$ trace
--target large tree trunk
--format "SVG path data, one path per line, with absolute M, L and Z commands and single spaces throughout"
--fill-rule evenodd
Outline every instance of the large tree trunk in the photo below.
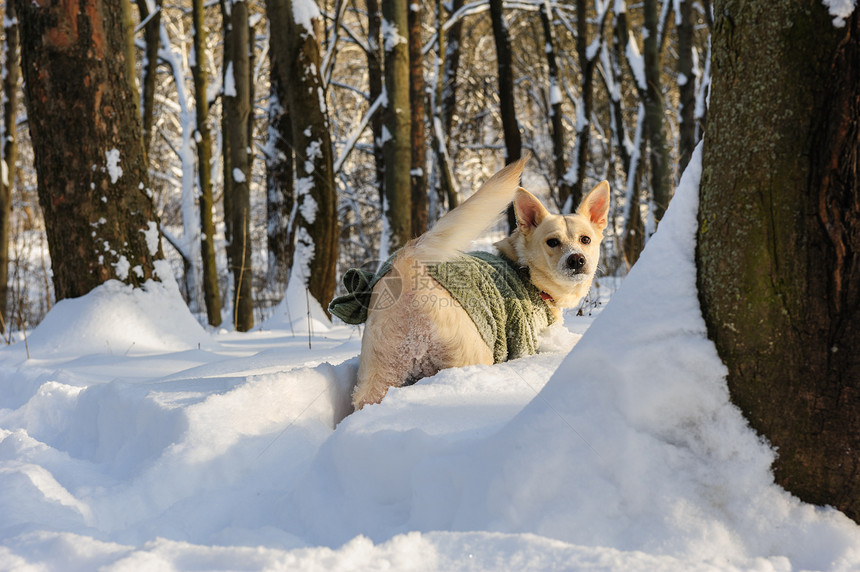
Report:
M 411 169 L 410 173 L 411 189 L 411 237 L 421 236 L 428 228 L 429 202 L 427 192 L 425 114 L 425 82 L 423 69 L 421 4 L 416 2 L 410 5 L 408 12 L 409 34 L 411 130 Z
M 411 154 L 411 124 L 410 107 L 408 31 L 407 0 L 382 0 L 382 14 L 387 26 L 383 31 L 385 84 L 387 103 L 384 108 L 384 123 L 387 133 L 383 138 L 383 150 L 385 165 L 385 183 L 386 213 L 388 228 L 388 252 L 392 252 L 405 244 L 412 236 L 411 209 L 411 182 L 410 178 Z
M 338 237 L 337 198 L 334 183 L 333 156 L 324 84 L 320 74 L 321 66 L 320 47 L 313 28 L 322 20 L 318 11 L 303 21 L 296 20 L 290 0 L 268 0 L 267 9 L 273 30 L 285 30 L 284 34 L 273 34 L 272 43 L 277 72 L 284 74 L 277 80 L 287 87 L 288 106 L 292 125 L 292 140 L 296 156 L 296 243 L 295 258 L 290 280 L 301 280 L 310 293 L 326 312 L 336 286 L 337 242 Z
M 17 122 L 19 63 L 19 38 L 17 14 L 14 2 L 7 1 L 4 8 L 4 30 L 2 82 L 0 93 L 2 100 L 2 124 L 0 128 L 0 170 L 0 245 L 0 333 L 6 334 L 10 326 L 10 319 L 8 311 L 9 250 L 12 198 L 12 192 L 17 170 Z
M 230 224 L 231 234 L 227 250 L 229 265 L 233 274 L 233 292 L 234 324 L 237 331 L 249 331 L 254 324 L 252 282 L 252 245 L 250 233 L 250 143 L 248 125 L 251 111 L 250 88 L 250 45 L 248 11 L 247 3 L 243 1 L 224 0 L 229 20 L 225 21 L 225 29 L 229 27 L 230 39 L 229 46 L 225 41 L 225 50 L 229 49 L 229 65 L 224 90 L 224 113 L 227 129 L 224 133 L 224 138 L 229 140 L 229 145 L 226 149 L 229 160 L 229 172 L 225 172 L 225 179 L 230 179 Z
M 212 144 L 207 94 L 209 82 L 205 59 L 208 32 L 205 25 L 204 0 L 192 0 L 193 34 L 193 50 L 194 56 L 191 60 L 191 67 L 194 83 L 197 136 L 196 140 L 198 180 L 199 184 L 199 203 L 201 223 L 201 250 L 203 277 L 203 290 L 208 322 L 211 326 L 219 326 L 221 322 L 220 295 L 214 243 L 215 228 L 214 221 L 214 205 L 212 183 Z
M 155 276 L 154 260 L 162 258 L 156 214 L 149 193 L 137 96 L 134 91 L 127 25 L 130 19 L 128 0 L 72 1 L 60 4 L 19 0 L 17 6 L 21 23 L 22 57 L 30 131 L 35 157 L 39 198 L 44 215 L 57 299 L 81 296 L 111 278 L 138 285 Z
M 768 3 L 727 0 L 715 3 L 711 108 L 704 150 L 697 261 L 700 296 L 709 333 L 727 367 L 730 395 L 754 428 L 778 448 L 774 469 L 776 481 L 804 501 L 835 506 L 860 523 L 860 254 L 860 81 L 860 18 L 856 9 L 843 28 L 836 28 L 819 0 L 774 0 Z

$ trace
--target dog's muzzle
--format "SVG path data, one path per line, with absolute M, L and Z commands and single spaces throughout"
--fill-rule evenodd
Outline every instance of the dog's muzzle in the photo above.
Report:
M 580 253 L 573 253 L 568 256 L 565 262 L 566 269 L 573 274 L 581 274 L 586 272 L 586 257 Z

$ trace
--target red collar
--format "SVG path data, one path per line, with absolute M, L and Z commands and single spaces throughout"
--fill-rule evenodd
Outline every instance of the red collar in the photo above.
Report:
M 540 294 L 541 298 L 545 301 L 554 301 L 553 297 L 549 294 L 541 290 Z

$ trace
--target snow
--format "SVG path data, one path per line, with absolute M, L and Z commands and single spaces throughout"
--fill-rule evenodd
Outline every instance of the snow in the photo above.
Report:
M 833 25 L 838 28 L 844 27 L 846 19 L 850 17 L 856 6 L 856 0 L 822 0 L 825 6 L 827 6 L 829 13 L 833 18 Z
M 399 43 L 408 43 L 407 39 L 401 35 L 396 23 L 387 20 L 383 18 L 381 24 L 381 34 L 384 41 L 384 50 L 388 52 L 392 51 Z
M 119 149 L 113 149 L 106 151 L 106 164 L 109 175 L 111 179 L 111 183 L 115 184 L 122 175 L 123 171 L 120 165 L 121 158 Z
M 237 95 L 234 73 L 233 72 L 233 63 L 234 62 L 230 61 L 224 74 L 224 78 L 223 95 L 226 97 L 236 97 Z
M 239 168 L 233 168 L 232 175 L 234 182 L 238 183 L 242 183 L 246 181 L 245 173 Z
M 315 0 L 292 0 L 293 17 L 296 24 L 305 28 L 308 34 L 313 34 L 314 30 L 313 24 L 313 20 L 320 18 L 321 14 Z
M 802 503 L 774 484 L 769 467 L 775 453 L 752 432 L 728 398 L 724 368 L 707 336 L 696 298 L 694 256 L 700 151 L 696 153 L 657 232 L 623 284 L 596 318 L 568 313 L 564 323 L 548 331 L 540 354 L 503 364 L 445 370 L 410 387 L 392 390 L 382 403 L 345 417 L 358 362 L 359 329 L 330 323 L 305 291 L 298 261 L 283 305 L 253 333 L 207 332 L 191 317 L 174 284 L 149 282 L 139 290 L 112 280 L 83 297 L 58 303 L 28 339 L 0 350 L 0 568 L 20 570 L 595 570 L 855 570 L 860 568 L 860 528 L 839 512 Z M 314 247 L 296 253 L 305 260 Z

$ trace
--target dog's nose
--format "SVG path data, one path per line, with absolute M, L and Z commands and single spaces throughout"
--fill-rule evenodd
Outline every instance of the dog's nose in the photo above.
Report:
M 577 272 L 582 270 L 586 262 L 585 256 L 579 253 L 575 253 L 570 255 L 567 259 L 566 263 L 568 268 Z

